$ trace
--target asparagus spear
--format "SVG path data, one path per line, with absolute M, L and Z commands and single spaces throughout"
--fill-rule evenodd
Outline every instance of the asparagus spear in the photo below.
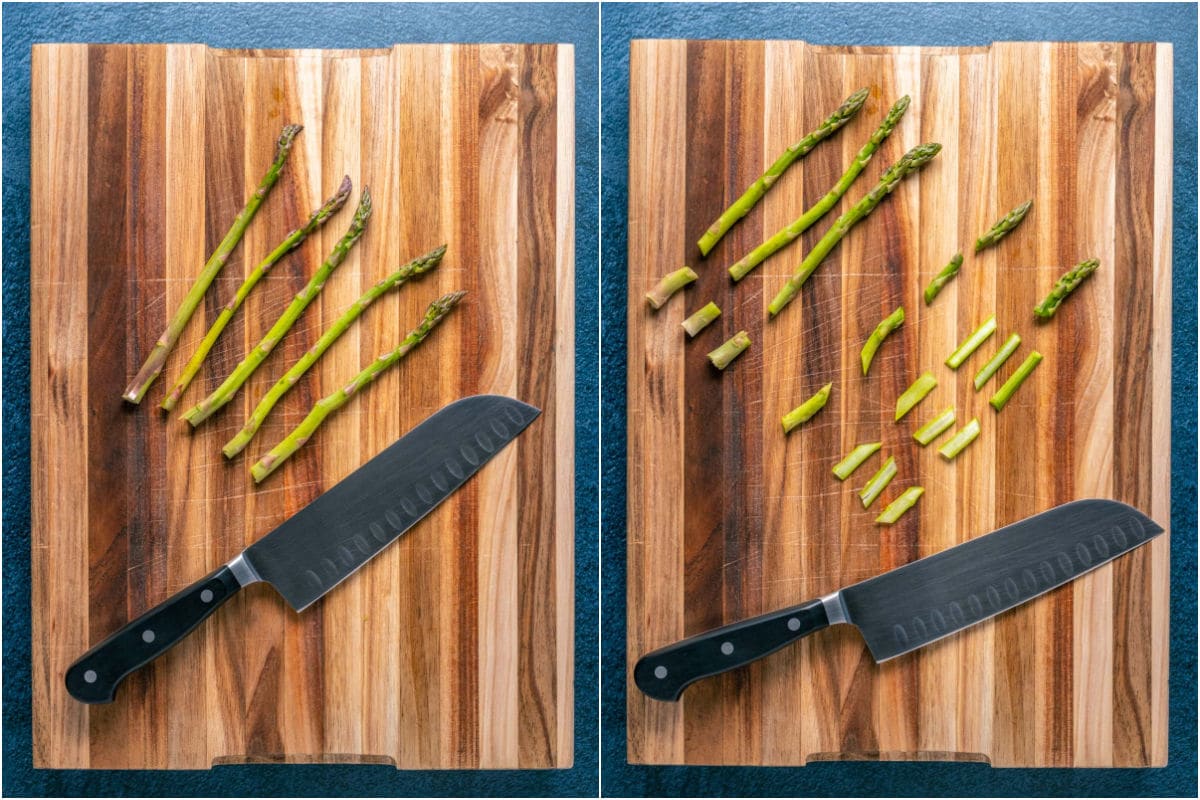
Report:
M 831 394 L 832 382 L 826 384 L 812 396 L 790 412 L 783 416 L 782 423 L 785 434 L 801 424 L 809 420 L 825 406 Z
M 863 88 L 850 95 L 838 109 L 816 129 L 783 152 L 761 177 L 752 184 L 737 201 L 724 211 L 697 242 L 702 255 L 706 256 L 728 230 L 749 211 L 793 162 L 808 153 L 819 143 L 833 134 L 849 121 L 861 109 L 869 94 L 869 88 Z
M 682 324 L 689 337 L 693 338 L 713 321 L 719 317 L 722 312 L 715 302 L 710 302 L 687 318 Z
M 751 341 L 746 331 L 740 331 L 717 348 L 707 354 L 708 360 L 718 369 L 723 370 L 738 356 L 751 345 Z
M 872 455 L 881 448 L 881 442 L 863 443 L 856 447 L 831 470 L 838 479 L 844 481 Z
M 797 219 L 771 237 L 729 268 L 729 272 L 735 281 L 740 280 L 757 266 L 779 250 L 791 243 L 833 207 L 841 198 L 866 166 L 879 146 L 891 133 L 909 107 L 910 98 L 906 95 L 894 104 L 881 124 L 855 156 L 849 167 L 830 191 Z
M 234 297 L 219 314 L 185 368 L 173 388 L 164 399 L 161 405 L 163 410 L 172 410 L 198 371 L 216 341 L 252 289 L 272 268 L 285 255 L 297 247 L 343 206 L 350 194 L 352 186 L 349 176 L 345 176 L 336 194 L 311 216 L 309 221 L 303 226 L 294 230 L 261 262 L 254 269 L 239 288 Z
M 170 353 L 211 283 L 224 266 L 269 192 L 278 180 L 295 138 L 302 129 L 300 125 L 285 125 L 278 139 L 275 159 L 255 190 L 234 220 L 229 230 L 209 259 L 143 364 L 122 395 L 123 399 L 132 404 L 139 404 L 150 387 L 160 374 Z
M 1043 320 L 1051 318 L 1063 301 L 1078 285 L 1095 271 L 1099 265 L 1098 259 L 1089 259 L 1078 264 L 1060 277 L 1048 295 L 1034 310 L 1036 317 Z
M 432 330 L 459 302 L 466 292 L 460 291 L 442 296 L 430 304 L 421 323 L 409 333 L 394 350 L 378 358 L 359 373 L 344 387 L 319 400 L 301 423 L 274 448 L 250 469 L 256 483 L 260 483 L 309 440 L 318 428 L 329 415 L 344 405 L 354 396 L 426 339 Z
M 914 439 L 923 446 L 927 446 L 956 422 L 956 412 L 952 407 L 946 409 L 912 434 Z
M 928 371 L 923 374 L 907 388 L 897 400 L 894 420 L 899 421 L 905 416 L 918 404 L 938 385 L 934 375 Z
M 1001 411 L 1016 391 L 1043 359 L 1043 355 L 1037 351 L 1033 351 L 1013 374 L 991 398 L 989 402 L 997 412 Z
M 673 294 L 688 284 L 696 280 L 698 276 L 690 267 L 685 266 L 667 275 L 658 283 L 656 287 L 646 294 L 646 298 L 652 307 L 657 310 L 662 307 Z
M 997 243 L 1020 224 L 1033 205 L 1034 200 L 1030 199 L 1009 212 L 997 222 L 975 242 L 975 252 L 977 253 L 984 249 Z
M 905 316 L 904 310 L 902 306 L 896 309 L 879 323 L 863 345 L 860 355 L 863 375 L 867 375 L 872 361 L 878 349 L 886 338 L 904 322 Z
M 242 451 L 259 429 L 276 404 L 299 380 L 317 360 L 375 300 L 391 290 L 400 287 L 412 277 L 433 270 L 441 261 L 447 247 L 444 245 L 406 264 L 393 273 L 370 288 L 348 308 L 318 340 L 272 387 L 257 405 L 244 426 L 223 448 L 224 455 L 230 459 Z
M 960 367 L 970 356 L 985 341 L 997 330 L 996 315 L 992 315 L 971 334 L 946 360 L 946 365 L 953 369 Z
M 218 388 L 183 416 L 194 428 L 229 402 L 244 383 L 266 358 L 306 308 L 320 293 L 329 277 L 343 261 L 362 235 L 372 212 L 370 192 L 364 187 L 360 202 L 349 228 L 314 274 L 306 286 L 295 298 L 268 332 Z
M 859 496 L 864 508 L 869 508 L 896 475 L 898 471 L 894 457 L 889 457 L 885 463 L 860 491 Z
M 1012 333 L 1001 348 L 977 374 L 974 379 L 974 386 L 977 392 L 989 380 L 1018 348 L 1022 340 L 1018 333 Z
M 938 451 L 940 455 L 948 461 L 952 460 L 965 448 L 978 437 L 981 429 L 977 418 L 973 418 L 968 424 L 964 426 L 940 447 Z
M 963 261 L 962 253 L 956 253 L 949 262 L 930 283 L 924 290 L 924 300 L 926 305 L 930 305 L 946 284 L 958 274 Z
M 767 307 L 771 315 L 777 315 L 794 297 L 823 260 L 849 231 L 851 227 L 869 215 L 888 194 L 907 176 L 917 171 L 935 157 L 942 147 L 937 143 L 926 143 L 913 148 L 885 172 L 876 186 L 847 212 L 840 216 L 804 259 L 794 275 L 780 290 Z
M 923 487 L 914 486 L 907 489 L 887 506 L 875 520 L 877 524 L 884 524 L 891 525 L 898 521 L 901 516 L 914 506 L 924 492 Z

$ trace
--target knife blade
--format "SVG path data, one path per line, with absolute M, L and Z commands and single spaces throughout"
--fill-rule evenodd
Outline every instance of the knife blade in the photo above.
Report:
M 692 682 L 746 665 L 806 636 L 837 623 L 857 626 L 876 662 L 883 662 L 932 643 L 1031 600 L 1133 550 L 1162 533 L 1164 529 L 1142 513 L 1125 504 L 1111 500 L 1089 499 L 1067 503 L 964 543 L 823 596 L 818 599 L 704 632 L 643 656 L 634 667 L 634 681 L 640 690 L 656 700 L 675 701 Z
M 218 569 L 132 621 L 81 656 L 64 674 L 68 693 L 85 704 L 112 702 L 119 684 L 128 674 L 163 654 L 245 586 L 262 581 L 274 587 L 294 610 L 301 612 L 348 577 L 413 526 L 462 485 L 541 414 L 539 409 L 511 398 L 479 394 L 459 400 L 440 409 L 393 444 Z

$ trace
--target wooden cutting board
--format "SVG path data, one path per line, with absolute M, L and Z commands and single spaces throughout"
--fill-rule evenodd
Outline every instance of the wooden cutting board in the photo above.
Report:
M 1164 525 L 1169 521 L 1172 56 L 1169 44 L 998 43 L 986 48 L 815 47 L 802 42 L 635 41 L 631 49 L 629 217 L 628 661 L 687 635 L 821 595 L 1072 499 L 1107 496 L 1131 503 Z M 639 763 L 800 765 L 816 759 L 980 760 L 996 766 L 1146 766 L 1166 763 L 1169 543 L 1165 537 L 1012 613 L 912 654 L 878 666 L 850 626 L 821 632 L 746 669 L 694 685 L 677 705 L 651 701 L 628 683 L 628 758 Z M 828 257 L 792 305 L 768 323 L 765 305 L 815 241 L 904 151 L 922 141 L 942 142 L 943 152 L 918 177 L 906 181 Z M 734 286 L 725 268 L 824 194 L 896 99 L 907 92 L 913 106 L 841 204 L 799 241 Z M 795 165 L 703 262 L 694 243 L 710 223 L 782 150 L 812 129 L 849 94 L 871 86 L 867 106 L 838 134 Z M 900 472 L 880 503 L 919 483 L 927 489 L 917 508 L 893 527 L 877 527 L 855 494 L 881 462 L 878 456 L 843 485 L 829 468 L 856 444 L 874 439 L 896 458 Z M 1005 379 L 1034 347 L 1046 359 L 1002 414 L 986 405 L 998 382 L 976 394 L 970 378 L 1012 330 L 1026 342 L 1000 374 Z M 984 426 L 980 439 L 952 464 L 914 444 L 910 433 L 939 410 L 952 405 Z M 1048 325 L 1034 325 L 1032 309 L 1065 268 L 1094 255 L 1103 265 Z M 970 245 L 1000 215 L 1032 196 L 1035 210 L 1002 244 L 975 257 Z M 701 278 L 655 314 L 642 297 L 660 276 L 687 262 Z M 942 364 L 957 343 L 993 312 L 1001 332 L 957 373 Z M 873 327 L 899 304 L 908 317 L 862 377 L 858 351 Z M 815 420 L 785 438 L 780 416 L 832 380 L 832 400 Z M 892 422 L 896 396 L 925 369 L 941 384 L 908 419 Z M 741 328 L 749 331 L 753 347 L 721 375 L 704 355 Z M 923 286 L 959 249 L 967 253 L 961 274 L 929 308 L 919 299 Z M 680 320 L 711 299 L 724 310 L 719 322 L 687 342 Z
M 222 51 L 198 45 L 35 45 L 32 66 L 32 316 L 34 765 L 67 768 L 200 768 L 235 762 L 383 762 L 403 768 L 564 767 L 572 763 L 573 521 L 573 52 L 568 45 L 405 46 L 363 51 Z M 300 616 L 267 586 L 252 586 L 167 656 L 126 681 L 113 705 L 85 707 L 65 694 L 62 676 L 70 662 L 121 624 L 223 563 L 442 406 L 462 396 L 487 392 L 512 395 L 544 409 L 541 417 L 459 492 L 342 586 Z M 375 213 L 360 244 L 234 404 L 195 432 L 157 406 L 206 328 L 254 263 L 335 190 L 344 173 L 373 193 Z M 269 164 L 283 123 L 305 125 L 282 176 L 140 408 L 127 407 L 120 395 L 207 257 Z M 458 288 L 470 291 L 462 306 L 418 349 L 330 420 L 290 463 L 256 489 L 247 469 L 322 397 L 400 339 L 436 296 Z M 268 387 L 364 289 L 406 261 L 444 242 L 450 246 L 441 268 L 377 302 L 283 401 L 243 457 L 227 463 L 219 450 Z M 297 292 L 350 223 L 349 207 L 274 269 L 251 295 L 185 397 L 184 409 L 218 384 Z

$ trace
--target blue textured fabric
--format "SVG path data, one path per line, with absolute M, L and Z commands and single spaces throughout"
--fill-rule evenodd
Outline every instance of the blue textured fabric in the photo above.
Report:
M 1129 4 L 802 4 L 688 4 L 604 5 L 602 10 L 603 126 L 602 267 L 602 388 L 605 413 L 602 428 L 602 545 L 606 566 L 601 595 L 605 625 L 602 641 L 603 793 L 607 796 L 1041 796 L 1197 796 L 1196 679 L 1196 473 L 1196 289 L 1197 285 L 1196 194 L 1196 5 Z M 1165 41 L 1174 43 L 1175 132 L 1173 301 L 1175 318 L 1173 351 L 1171 647 L 1169 765 L 1162 770 L 994 769 L 982 764 L 920 763 L 817 763 L 804 768 L 645 767 L 625 763 L 625 501 L 626 237 L 629 41 L 634 38 L 794 38 L 822 44 L 984 45 L 1005 40 Z
M 137 796 L 388 796 L 468 795 L 592 796 L 596 795 L 597 551 L 597 336 L 598 257 L 596 252 L 598 159 L 598 8 L 592 5 L 480 4 L 476 5 L 280 4 L 6 5 L 3 9 L 3 218 L 3 380 L 8 390 L 3 397 L 3 533 L 4 683 L 3 792 L 6 796 L 132 795 Z M 541 771 L 404 772 L 390 766 L 328 765 L 240 765 L 195 772 L 33 770 L 31 757 L 30 574 L 29 361 L 29 240 L 30 44 L 37 42 L 122 42 L 134 39 L 143 42 L 198 42 L 226 48 L 371 48 L 406 42 L 573 42 L 577 80 L 576 117 L 576 341 L 577 363 L 576 394 L 576 705 L 575 768 Z

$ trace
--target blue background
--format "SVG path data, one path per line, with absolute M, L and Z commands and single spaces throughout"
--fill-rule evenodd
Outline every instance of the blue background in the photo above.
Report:
M 10 388 L 3 396 L 4 483 L 3 581 L 4 685 L 3 795 L 118 795 L 158 796 L 255 795 L 360 796 L 485 795 L 596 795 L 597 551 L 597 347 L 594 321 L 597 315 L 597 153 L 598 11 L 595 5 L 364 5 L 251 4 L 241 5 L 8 5 L 3 8 L 3 215 L 3 381 Z M 573 42 L 577 80 L 576 117 L 577 421 L 576 430 L 576 550 L 575 767 L 570 770 L 491 772 L 403 772 L 388 766 L 346 765 L 223 766 L 201 772 L 70 771 L 32 770 L 31 750 L 29 529 L 30 525 L 29 412 L 27 392 L 29 365 L 29 177 L 30 45 L 35 42 L 196 42 L 227 48 L 371 48 L 406 42 Z
M 606 566 L 602 598 L 605 627 L 602 645 L 603 793 L 608 796 L 735 795 L 810 796 L 902 795 L 997 796 L 1030 795 L 1197 795 L 1196 704 L 1196 283 L 1196 9 L 1195 5 L 989 4 L 803 4 L 779 5 L 604 5 L 602 16 L 603 199 L 602 390 L 606 412 L 602 430 L 602 542 Z M 823 44 L 985 45 L 998 40 L 1172 41 L 1175 61 L 1174 314 L 1172 469 L 1172 589 L 1169 766 L 1159 770 L 997 770 L 981 764 L 917 763 L 820 763 L 801 768 L 642 767 L 625 764 L 625 468 L 626 240 L 629 44 L 630 38 L 793 38 Z

